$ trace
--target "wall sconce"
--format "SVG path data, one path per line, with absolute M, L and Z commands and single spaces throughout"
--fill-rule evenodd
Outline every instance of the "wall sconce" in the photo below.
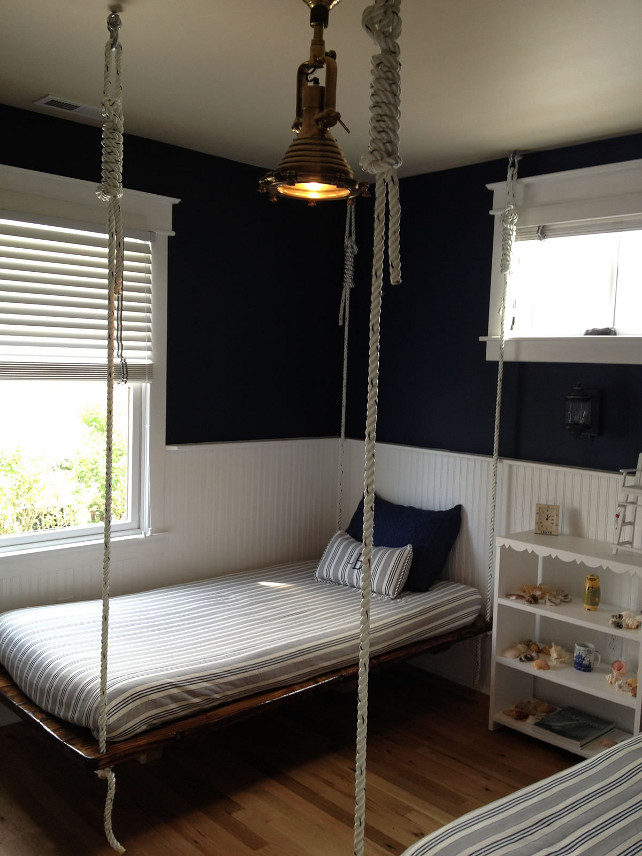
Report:
M 259 180 L 259 191 L 268 193 L 274 202 L 281 196 L 307 200 L 311 206 L 322 200 L 348 199 L 367 192 L 367 184 L 357 182 L 347 161 L 328 129 L 338 123 L 345 127 L 336 108 L 336 84 L 337 74 L 336 53 L 325 51 L 324 30 L 328 23 L 330 9 L 340 0 L 303 0 L 310 8 L 310 25 L 314 30 L 310 48 L 309 60 L 300 65 L 297 72 L 296 115 L 292 128 L 297 135 L 275 170 L 268 173 Z M 321 69 L 325 69 L 325 85 L 321 85 L 315 74 Z
M 565 428 L 575 436 L 585 435 L 593 437 L 598 435 L 599 405 L 599 396 L 597 390 L 584 389 L 581 384 L 577 384 L 565 399 Z

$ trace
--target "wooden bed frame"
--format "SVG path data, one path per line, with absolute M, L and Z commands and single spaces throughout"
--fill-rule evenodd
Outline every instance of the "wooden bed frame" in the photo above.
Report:
M 87 729 L 67 723 L 45 712 L 24 695 L 4 668 L 0 667 L 0 703 L 69 753 L 77 762 L 94 771 L 115 766 L 119 763 L 153 753 L 176 741 L 199 736 L 215 728 L 221 727 L 255 714 L 266 708 L 282 703 L 304 692 L 331 686 L 339 682 L 355 678 L 358 673 L 358 663 L 276 689 L 264 691 L 251 696 L 220 705 L 208 711 L 171 722 L 122 741 L 110 743 L 105 753 L 99 752 L 98 743 Z M 426 652 L 437 653 L 446 650 L 456 643 L 488 633 L 491 629 L 491 623 L 479 616 L 472 624 L 451 632 L 407 645 L 371 658 L 370 671 L 409 659 Z

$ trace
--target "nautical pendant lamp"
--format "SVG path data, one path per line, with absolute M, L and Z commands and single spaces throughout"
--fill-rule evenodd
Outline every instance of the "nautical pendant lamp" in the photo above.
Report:
M 338 123 L 347 130 L 336 107 L 337 64 L 335 51 L 325 51 L 324 30 L 328 24 L 330 10 L 340 0 L 303 0 L 310 8 L 310 25 L 313 29 L 309 59 L 300 65 L 297 72 L 296 115 L 292 128 L 296 136 L 275 170 L 268 173 L 259 180 L 259 191 L 268 193 L 273 202 L 282 197 L 307 200 L 311 206 L 322 200 L 348 199 L 367 192 L 367 184 L 357 182 L 352 171 L 339 146 L 328 129 Z M 321 85 L 316 73 L 325 70 L 325 85 Z

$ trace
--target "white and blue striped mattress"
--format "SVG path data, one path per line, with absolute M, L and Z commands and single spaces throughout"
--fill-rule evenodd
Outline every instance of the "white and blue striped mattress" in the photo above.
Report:
M 110 599 L 108 675 L 108 740 L 120 740 L 159 725 L 262 690 L 286 685 L 357 661 L 361 594 L 358 589 L 315 581 L 316 562 L 298 562 Z M 0 615 L 0 661 L 24 693 L 41 708 L 61 719 L 98 731 L 101 606 L 100 600 L 13 610 Z M 459 583 L 439 582 L 426 592 L 404 592 L 395 599 L 372 595 L 370 654 L 377 654 L 471 624 L 480 612 L 482 598 L 476 589 Z
M 632 856 L 642 854 L 642 735 L 638 735 L 602 752 L 596 756 L 464 816 L 420 840 L 405 851 L 401 856 L 581 856 Z

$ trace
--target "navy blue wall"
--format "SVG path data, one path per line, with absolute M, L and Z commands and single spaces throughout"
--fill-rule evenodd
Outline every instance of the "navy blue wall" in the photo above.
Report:
M 271 205 L 257 190 L 258 179 L 266 170 L 127 135 L 124 146 L 123 185 L 128 188 L 180 198 L 172 216 L 176 235 L 169 240 L 167 419 L 167 440 L 169 444 L 314 436 L 335 436 L 339 433 L 342 338 L 338 320 L 342 281 L 345 205 L 309 207 L 286 201 Z M 1 106 L 0 121 L 3 129 L 0 161 L 9 165 L 100 182 L 101 129 Z
M 497 363 L 485 360 L 485 346 L 478 338 L 487 333 L 493 224 L 490 214 L 492 195 L 485 184 L 506 180 L 505 159 L 401 180 L 402 224 L 401 234 L 402 285 L 383 287 L 377 440 L 392 443 L 483 454 L 492 454 Z M 500 452 L 502 456 L 565 465 L 612 470 L 635 465 L 642 446 L 642 366 L 533 363 L 525 364 L 505 363 Z M 348 420 L 348 434 L 359 439 L 364 436 L 371 253 L 371 211 L 359 201 L 359 228 L 358 285 L 352 301 L 351 367 Z M 524 156 L 518 165 L 521 177 L 642 157 L 642 134 L 624 138 Z M 577 382 L 601 390 L 602 420 L 600 436 L 575 438 L 563 428 L 564 397 Z
M 130 136 L 125 141 L 124 185 L 130 188 L 182 198 L 174 210 L 175 237 L 170 239 L 168 318 L 167 442 L 180 443 L 337 435 L 339 431 L 342 337 L 337 321 L 342 279 L 345 206 L 339 203 L 315 208 L 284 202 L 273 206 L 255 191 L 261 169 Z M 492 235 L 491 194 L 484 185 L 505 179 L 507 163 L 503 160 L 401 180 L 403 285 L 384 288 L 379 397 L 378 439 L 387 442 L 484 454 L 491 454 L 497 365 L 487 361 L 479 337 L 487 332 Z M 611 470 L 634 465 L 642 446 L 642 366 L 506 364 L 500 453 L 504 456 L 567 465 Z M 100 129 L 0 106 L 3 131 L 0 162 L 100 182 Z M 357 201 L 359 242 L 352 306 L 348 436 L 364 436 L 372 234 L 372 200 Z M 642 135 L 523 156 L 519 166 L 522 177 L 642 157 Z M 602 390 L 602 433 L 594 439 L 571 437 L 563 428 L 563 398 L 576 382 Z

